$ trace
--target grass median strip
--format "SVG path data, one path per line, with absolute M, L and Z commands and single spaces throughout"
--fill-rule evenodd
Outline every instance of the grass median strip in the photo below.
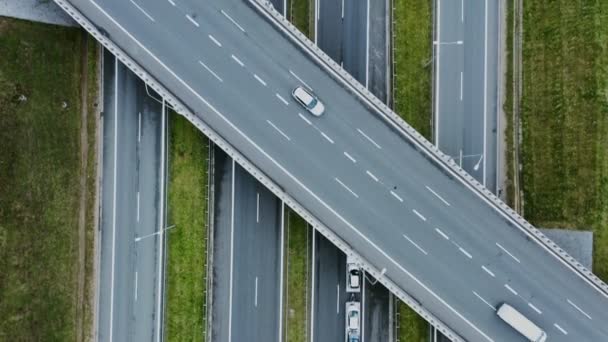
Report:
M 311 229 L 307 225 L 306 221 L 299 216 L 294 212 L 287 209 L 288 220 L 287 253 L 287 289 L 286 293 L 287 297 L 286 313 L 287 327 L 287 341 L 292 342 L 304 342 L 307 336 L 308 308 L 308 290 L 309 280 L 308 276 L 309 268 L 309 250 L 311 247 L 309 242 Z
M 10 19 L 0 17 L 0 127 L 0 248 L 0 341 L 73 341 L 90 333 L 90 291 L 92 268 L 93 207 L 95 188 L 95 144 L 96 116 L 90 113 L 81 117 L 81 93 L 95 99 L 97 90 L 94 76 L 89 75 L 88 89 L 81 89 L 83 54 L 83 30 Z M 85 246 L 80 246 L 78 218 L 82 209 L 85 217 Z M 95 56 L 88 56 L 83 60 L 90 64 L 88 70 L 96 70 Z M 82 128 L 87 130 L 86 148 L 81 145 Z M 78 271 L 84 264 L 85 280 L 79 280 Z M 87 193 L 83 209 L 80 205 L 80 194 Z M 81 146 L 87 150 L 87 163 L 82 159 Z M 82 188 L 79 181 L 83 172 L 87 180 Z M 84 248 L 84 255 L 79 257 L 79 247 Z M 78 291 L 79 282 L 86 287 Z
M 166 316 L 165 320 L 167 341 L 203 341 L 206 333 L 205 301 L 206 289 L 207 225 L 207 194 L 208 146 L 207 138 L 194 126 L 183 117 L 171 112 L 170 120 L 169 181 L 168 193 L 169 217 L 169 225 L 176 225 L 168 233 Z
M 289 0 L 288 5 L 288 20 L 297 28 L 309 38 L 314 38 L 314 15 L 311 15 L 313 11 L 314 7 L 314 0 Z
M 429 341 L 429 324 L 414 311 L 405 304 L 400 301 L 397 305 L 397 314 L 398 334 L 397 341 L 404 342 L 425 342 Z

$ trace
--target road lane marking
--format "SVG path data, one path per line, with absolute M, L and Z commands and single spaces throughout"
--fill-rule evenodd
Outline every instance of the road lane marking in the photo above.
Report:
M 138 112 L 138 142 L 141 142 L 141 112 Z
M 214 37 L 210 34 L 208 36 L 210 40 L 212 40 L 218 47 L 222 47 L 222 44 Z
M 370 26 L 370 0 L 367 0 L 367 4 L 366 23 L 366 53 L 365 70 L 366 68 L 365 75 L 365 84 L 366 88 L 369 88 L 369 48 Z
M 435 115 L 433 115 L 435 118 L 435 146 L 439 148 L 439 138 L 440 134 L 439 117 L 441 113 L 440 110 L 440 86 L 439 88 L 441 72 L 439 72 L 440 68 L 440 45 L 436 44 L 435 43 L 434 48 L 436 51 L 435 57 L 436 65 L 435 70 L 439 71 L 434 73 L 435 77 L 435 85 L 434 83 L 435 91 Z M 441 37 L 441 1 L 437 1 L 436 7 L 437 21 L 436 39 L 439 41 Z
M 474 291 L 472 291 L 474 295 L 478 298 L 493 310 L 496 311 L 496 308 L 487 301 L 482 297 Z
M 368 175 L 369 176 L 375 181 L 378 182 L 379 180 L 375 175 L 368 170 L 366 170 L 366 172 Z
M 483 266 L 481 266 L 484 271 L 490 275 L 490 276 L 495 277 L 495 274 L 485 266 L 481 265 Z
M 459 247 L 459 251 L 463 253 L 465 255 L 470 259 L 472 259 L 472 255 L 464 249 L 461 247 Z
M 141 192 L 137 191 L 137 200 L 136 221 L 139 222 L 140 220 L 140 193 Z
M 414 209 L 412 209 L 413 213 L 417 215 L 421 220 L 425 221 L 427 220 L 426 217 L 425 217 L 416 210 Z
M 351 193 L 354 197 L 359 198 L 359 196 L 352 190 L 347 186 L 339 179 L 336 176 L 335 180 L 343 187 Z
M 507 284 L 504 284 L 504 287 L 510 291 L 512 293 L 517 296 L 518 295 L 517 291 L 515 291 L 512 287 Z
M 112 216 L 112 229 L 111 268 L 110 310 L 109 337 L 109 341 L 113 342 L 113 312 L 114 304 L 115 272 L 115 253 L 116 231 L 116 211 L 117 177 L 117 156 L 118 134 L 118 118 L 117 120 L 118 106 L 118 59 L 116 56 L 114 59 L 115 68 L 114 75 L 115 79 L 114 85 L 115 89 L 114 100 L 114 144 L 113 179 L 113 185 Z
M 260 199 L 260 195 L 258 191 L 257 195 L 256 206 L 256 222 L 260 223 L 259 222 L 259 209 Z
M 438 228 L 435 228 L 435 231 L 441 235 L 441 236 L 447 240 L 449 240 L 449 236 L 447 235 Z
M 568 332 L 559 325 L 556 323 L 554 323 L 554 327 L 555 327 L 561 332 L 565 335 L 568 335 Z
M 291 70 L 288 71 L 297 79 L 297 80 L 303 84 L 312 91 L 313 89 L 297 75 Z
M 461 70 L 460 75 L 460 101 L 464 100 L 463 99 L 463 73 Z
M 340 305 L 339 306 L 340 300 L 339 301 L 340 295 L 340 288 L 339 284 L 340 283 L 336 284 L 337 290 L 337 294 L 336 311 L 338 315 L 340 311 L 339 309 Z
M 278 312 L 284 313 L 283 303 L 284 301 L 283 290 L 283 282 L 285 277 L 284 274 L 284 263 L 285 255 L 284 257 L 285 237 L 285 206 L 284 201 L 281 200 L 281 211 L 280 220 L 281 228 L 280 239 L 281 243 L 280 252 L 280 269 L 279 292 L 279 308 Z M 283 320 L 279 318 L 278 332 L 279 338 L 278 342 L 283 342 L 283 337 L 282 333 L 283 331 Z
M 135 282 L 134 289 L 134 300 L 137 301 L 138 295 L 138 271 L 135 271 L 135 277 L 134 284 Z
M 393 197 L 394 197 L 401 202 L 403 202 L 403 199 L 393 191 L 391 190 L 390 192 Z
M 222 78 L 221 78 L 211 69 L 205 64 L 201 61 L 199 59 L 199 63 L 210 73 L 218 80 L 221 82 L 223 82 Z
M 378 144 L 366 134 L 360 129 L 357 129 L 360 134 L 362 135 L 374 145 L 379 149 L 381 149 L 381 146 Z
M 232 53 L 231 57 L 234 61 L 238 63 L 241 67 L 244 67 L 244 63 L 238 58 L 234 55 Z
M 575 304 L 569 299 L 567 299 L 567 302 L 581 313 L 586 316 L 589 320 L 592 320 L 592 317 Z
M 150 15 L 141 7 L 135 1 L 131 0 L 130 1 L 131 3 L 143 13 L 146 17 L 153 22 L 155 22 L 155 19 Z
M 464 0 L 461 0 L 461 22 L 464 22 Z
M 266 82 L 262 79 L 256 74 L 254 74 L 254 79 L 255 77 L 257 81 L 258 79 L 258 83 L 259 82 L 264 86 L 266 87 L 267 86 Z
M 405 234 L 401 235 L 407 240 L 419 250 L 420 250 L 423 254 L 428 255 L 428 253 L 416 243 L 406 235 Z
M 312 268 L 311 277 L 311 302 L 313 306 L 315 302 L 315 281 L 316 247 L 316 230 L 314 227 L 307 225 L 307 227 L 312 227 L 312 247 L 311 270 Z M 311 340 L 309 341 L 314 341 L 314 327 L 315 329 L 314 322 L 315 319 L 314 314 L 314 310 L 311 309 L 310 312 L 311 319 L 310 320 L 310 324 Z
M 230 225 L 231 229 L 230 234 L 230 267 L 229 271 L 230 276 L 229 285 L 229 300 L 228 335 L 228 341 L 232 341 L 231 337 L 232 317 L 232 308 L 233 286 L 233 276 L 234 246 L 234 219 L 235 197 L 235 161 L 236 160 L 232 159 L 232 168 L 231 191 L 231 216 Z
M 266 120 L 268 124 L 274 128 L 277 131 L 284 137 L 289 141 L 291 140 L 289 136 L 287 135 L 275 125 L 275 124 L 268 120 Z
M 188 14 L 185 15 L 188 20 L 197 27 L 199 27 L 200 26 L 198 22 L 192 17 Z
M 432 189 L 428 186 L 425 186 L 427 189 L 428 190 L 439 199 L 446 205 L 449 206 L 451 206 L 449 202 L 448 202 L 442 197 Z
M 289 105 L 288 101 L 283 98 L 282 96 L 277 93 L 275 93 L 276 97 L 282 102 L 286 105 Z
M 255 290 L 254 303 L 255 307 L 257 307 L 258 299 L 258 278 L 256 275 L 255 280 Z
M 328 136 L 323 132 L 321 130 L 321 135 L 332 144 L 334 144 L 334 141 Z
M 221 10 L 221 13 L 236 26 L 243 32 L 245 32 L 245 29 L 240 25 L 230 16 L 223 10 Z
M 310 120 L 300 113 L 298 113 L 299 117 L 303 119 L 307 124 L 312 125 L 312 122 Z
M 496 242 L 496 246 L 500 248 L 500 249 L 506 253 L 518 263 L 521 263 L 519 259 L 517 258 L 501 245 L 500 244 Z
M 176 6 L 175 2 L 172 0 L 168 0 L 168 1 L 172 6 Z
M 349 159 L 354 163 L 356 163 L 356 159 L 354 159 L 351 155 L 346 152 L 343 152 L 345 156 Z
M 528 306 L 530 307 L 539 314 L 542 314 L 542 311 L 532 304 L 533 303 L 528 302 Z
M 157 250 L 159 251 L 158 258 L 160 260 L 164 260 L 164 233 L 166 228 L 165 205 L 165 185 L 167 181 L 165 178 L 165 171 L 166 135 L 166 112 L 165 101 L 163 97 L 161 112 L 161 159 L 160 163 L 161 167 L 160 176 L 160 200 L 159 207 L 160 216 L 158 245 Z M 164 262 L 159 261 L 157 270 L 158 278 L 157 287 L 158 291 L 157 298 L 156 318 L 157 328 L 156 326 L 157 336 L 156 341 L 160 342 L 162 337 L 161 331 L 162 313 L 163 315 L 162 306 L 163 292 L 164 277 L 163 272 Z
M 483 152 L 482 156 L 487 156 L 487 115 L 487 92 L 488 82 L 487 78 L 488 60 L 487 56 L 488 48 L 488 0 L 485 0 L 485 3 L 484 7 L 485 11 L 484 24 L 484 78 L 483 101 L 483 140 Z M 486 159 L 488 158 L 483 158 L 482 183 L 485 188 L 486 184 Z

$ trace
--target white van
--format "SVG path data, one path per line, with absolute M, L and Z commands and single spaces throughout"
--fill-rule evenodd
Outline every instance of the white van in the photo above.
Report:
M 547 338 L 547 333 L 510 305 L 504 303 L 498 307 L 497 315 L 513 328 L 532 342 L 545 342 Z

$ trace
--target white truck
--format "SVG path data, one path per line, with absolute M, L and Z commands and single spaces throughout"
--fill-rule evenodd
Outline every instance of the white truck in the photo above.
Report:
M 547 338 L 547 333 L 514 308 L 506 303 L 502 303 L 497 310 L 497 315 L 508 324 L 529 340 L 533 342 L 545 342 Z

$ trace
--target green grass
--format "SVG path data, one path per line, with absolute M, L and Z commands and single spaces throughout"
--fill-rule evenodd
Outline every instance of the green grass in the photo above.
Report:
M 425 342 L 429 341 L 429 324 L 424 320 L 414 311 L 405 304 L 401 302 L 398 302 L 397 307 L 398 317 L 397 321 L 398 325 L 398 340 L 401 342 Z
M 92 258 L 78 260 L 79 176 L 86 171 L 88 181 L 95 178 L 95 167 L 81 170 L 80 149 L 81 128 L 80 111 L 81 46 L 83 35 L 82 30 L 0 18 L 0 154 L 0 341 L 75 341 L 77 316 L 82 313 L 76 302 L 78 263 L 85 262 L 85 270 L 90 275 Z M 86 216 L 91 220 L 94 188 L 88 191 Z M 94 142 L 89 139 L 89 158 L 95 161 Z M 87 224 L 87 242 L 92 243 L 92 224 L 90 220 Z M 17 101 L 20 94 L 27 96 L 27 102 Z M 95 119 L 86 128 L 95 131 Z M 90 323 L 90 312 L 85 312 L 85 322 Z M 87 245 L 84 249 L 89 257 L 92 245 Z M 69 105 L 66 109 L 60 108 L 63 100 Z M 87 292 L 83 303 L 88 303 Z M 85 284 L 90 285 L 90 279 L 86 279 Z M 85 334 L 90 333 L 85 325 Z
M 407 122 L 429 140 L 431 136 L 431 126 L 432 114 L 431 94 L 432 48 L 431 44 L 432 36 L 432 0 L 394 0 L 394 81 L 394 110 Z
M 514 198 L 516 195 L 513 181 L 514 177 L 514 170 L 513 166 L 514 160 L 514 139 L 513 107 L 514 103 L 513 80 L 514 82 L 513 49 L 514 42 L 513 40 L 514 0 L 506 0 L 506 26 L 505 31 L 506 35 L 506 49 L 505 53 L 506 63 L 505 86 L 505 101 L 503 109 L 506 118 L 505 137 L 505 149 L 504 153 L 506 172 L 506 202 L 510 207 L 514 208 Z
M 295 26 L 303 33 L 310 38 L 314 37 L 314 27 L 311 16 L 314 4 L 314 0 L 289 0 L 288 5 L 289 7 L 287 12 L 289 21 Z
M 310 237 L 310 230 L 305 220 L 292 211 L 288 211 L 288 227 L 287 256 L 288 260 L 287 299 L 286 313 L 287 321 L 287 342 L 304 342 L 307 335 L 307 328 L 306 323 L 308 320 L 307 303 L 308 279 L 307 274 L 308 270 L 307 265 L 309 258 L 307 243 Z
M 176 225 L 168 233 L 167 283 L 168 281 L 165 325 L 167 341 L 204 341 L 206 326 L 204 306 L 206 285 L 207 217 L 207 194 L 208 142 L 206 137 L 194 126 L 183 117 L 172 112 L 170 119 L 169 184 L 169 225 Z
M 522 103 L 523 137 L 523 188 L 525 196 L 525 217 L 538 227 L 561 227 L 575 229 L 592 229 L 594 233 L 594 271 L 601 279 L 608 280 L 608 57 L 608 1 L 563 0 L 559 1 L 525 0 L 524 5 L 524 33 L 523 60 L 524 85 Z

